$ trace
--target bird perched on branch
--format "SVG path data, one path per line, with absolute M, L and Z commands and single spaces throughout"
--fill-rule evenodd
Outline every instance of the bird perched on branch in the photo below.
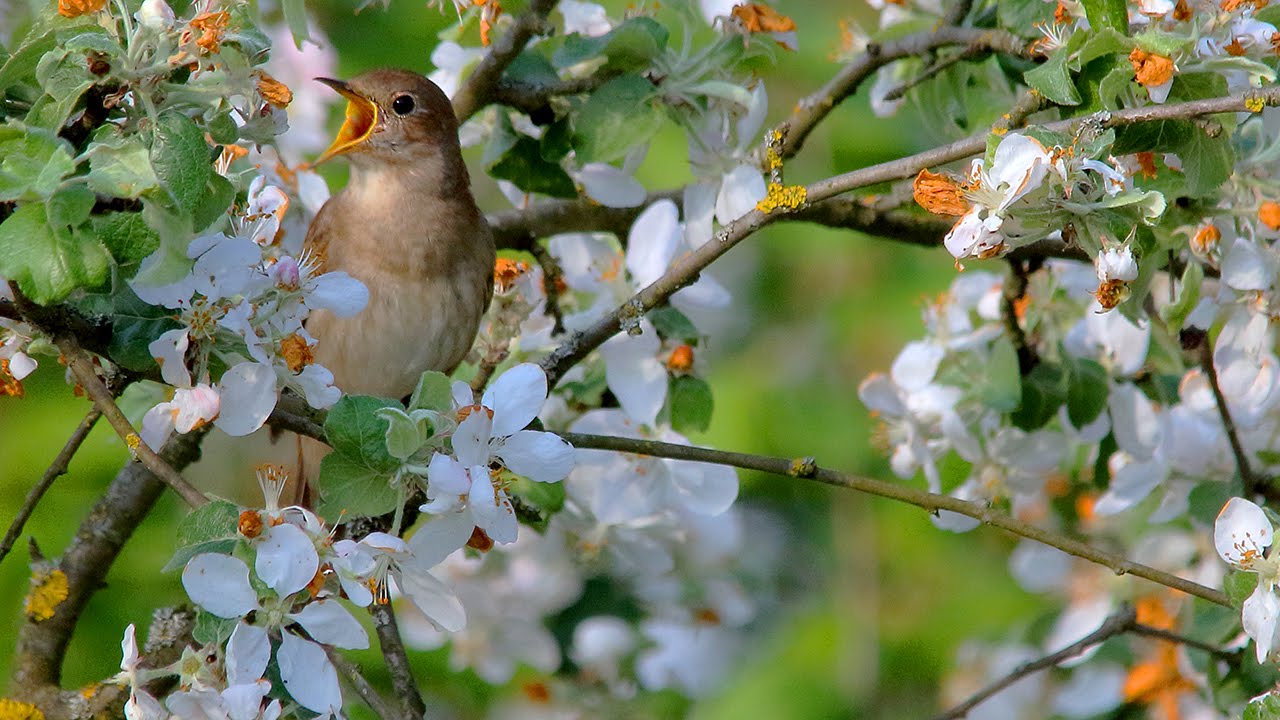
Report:
M 384 69 L 365 72 L 346 82 L 317 77 L 348 100 L 345 121 L 333 143 L 316 162 L 344 155 L 352 166 L 347 186 L 320 209 L 307 234 L 304 247 L 322 271 L 344 271 L 365 283 L 371 295 L 365 310 L 351 318 L 339 318 L 325 311 L 312 313 L 306 328 L 318 341 L 313 358 L 333 372 L 335 385 L 345 392 L 400 398 L 412 392 L 424 370 L 453 371 L 468 353 L 493 293 L 494 242 L 485 219 L 474 201 L 458 138 L 458 124 L 448 97 L 429 79 L 407 70 Z M 315 478 L 324 448 L 317 442 L 304 442 L 304 476 Z

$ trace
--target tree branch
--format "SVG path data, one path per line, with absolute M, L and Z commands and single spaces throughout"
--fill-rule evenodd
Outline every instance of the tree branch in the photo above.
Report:
M 1133 634 L 1183 645 L 1206 653 L 1235 667 L 1239 665 L 1243 650 L 1226 650 L 1206 642 L 1189 637 L 1164 629 L 1135 622 L 1129 630 Z
M 76 535 L 56 566 L 67 577 L 67 598 L 57 605 L 51 618 L 41 621 L 28 618 L 19 631 L 11 686 L 22 698 L 40 705 L 49 718 L 69 716 L 58 709 L 62 661 L 80 615 L 94 593 L 103 586 L 106 575 L 124 545 L 164 491 L 166 484 L 142 464 L 129 463 L 119 472 L 102 497 L 82 522 Z M 199 430 L 183 435 L 175 435 L 163 448 L 161 455 L 168 467 L 185 467 L 197 459 L 204 431 Z
M 492 44 L 488 52 L 475 69 L 458 90 L 453 99 L 453 106 L 460 125 L 486 105 L 496 101 L 499 82 L 504 71 L 524 49 L 528 43 L 535 35 L 545 31 L 547 17 L 556 5 L 556 0 L 531 0 L 529 7 L 517 16 L 509 31 Z
M 896 484 L 819 467 L 810 458 L 792 459 L 777 458 L 648 440 L 574 433 L 560 433 L 574 448 L 608 450 L 697 462 L 720 464 L 779 475 L 811 479 L 830 485 L 854 490 L 918 506 L 930 512 L 944 510 L 967 516 L 1015 535 L 1031 539 L 1110 569 L 1119 574 L 1130 574 L 1224 606 L 1230 606 L 1226 595 L 1222 592 L 1101 550 L 1085 542 L 1022 522 L 991 507 L 944 495 L 931 493 Z
M 1107 618 L 1099 628 L 1072 644 L 1061 650 L 1022 664 L 1006 675 L 998 679 L 953 708 L 938 716 L 936 720 L 954 720 L 965 717 L 975 706 L 1027 676 L 1055 666 L 1111 638 L 1133 629 L 1136 617 L 1134 608 L 1126 605 L 1114 614 Z
M 423 718 L 426 710 L 425 704 L 419 691 L 407 653 L 399 632 L 397 620 L 390 605 L 375 602 L 370 607 L 383 656 L 391 676 L 395 694 L 401 701 L 404 717 L 409 718 Z
M 1264 478 L 1255 476 L 1245 450 L 1239 437 L 1239 432 L 1230 412 L 1227 400 L 1221 389 L 1213 355 L 1212 346 L 1207 335 L 1201 339 L 1200 350 L 1200 365 L 1209 381 L 1224 431 L 1227 436 L 1245 491 L 1248 495 L 1262 494 L 1271 497 L 1268 486 Z
M 395 710 L 387 700 L 383 698 L 364 676 L 357 665 L 332 647 L 325 647 L 326 654 L 339 673 L 347 679 L 348 683 L 375 714 L 384 720 L 397 720 L 401 718 L 401 714 Z
M 70 462 L 85 440 L 101 415 L 101 411 L 94 407 L 87 413 L 36 485 L 32 487 L 0 544 L 0 563 L 7 556 L 39 502 L 51 487 L 57 478 L 66 473 Z
M 667 272 L 585 330 L 575 333 L 541 362 L 553 387 L 567 370 L 608 339 L 622 330 L 634 329 L 643 315 L 667 300 L 673 293 L 694 282 L 701 271 L 735 245 L 761 228 L 787 215 L 783 210 L 766 214 L 756 208 L 733 221 L 709 242 L 676 260 Z M 1086 125 L 1100 132 L 1105 129 L 1152 121 L 1189 118 L 1225 112 L 1257 111 L 1280 100 L 1280 86 L 1262 90 L 1252 90 L 1216 98 L 1100 113 L 1044 124 L 1046 130 L 1069 133 Z M 814 203 L 867 186 L 913 176 L 926 167 L 949 163 L 983 151 L 988 134 L 983 133 L 920 153 L 824 179 L 804 188 L 808 201 Z
M 547 108 L 550 98 L 590 93 L 618 75 L 610 72 L 600 72 L 586 77 L 543 83 L 518 82 L 507 79 L 499 79 L 492 89 L 490 102 L 508 106 L 530 115 L 537 113 Z

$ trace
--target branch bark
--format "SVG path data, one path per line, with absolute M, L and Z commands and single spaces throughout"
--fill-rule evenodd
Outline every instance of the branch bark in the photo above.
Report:
M 493 43 L 489 51 L 453 97 L 453 106 L 460 125 L 485 106 L 495 101 L 497 97 L 497 90 L 502 74 L 535 35 L 545 31 L 547 17 L 555 7 L 557 0 L 532 0 L 528 8 L 517 16 L 510 30 Z
M 392 683 L 396 696 L 400 699 L 405 718 L 423 718 L 426 711 L 425 704 L 422 698 L 400 634 L 394 612 L 389 605 L 375 602 L 370 609 L 380 643 L 381 651 L 392 679 Z

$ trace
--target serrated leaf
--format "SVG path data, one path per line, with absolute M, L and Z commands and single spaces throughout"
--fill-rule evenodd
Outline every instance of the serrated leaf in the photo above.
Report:
M 39 22 L 28 34 L 14 52 L 0 66 L 0 94 L 23 79 L 32 75 L 43 56 L 57 46 L 56 33 L 52 26 Z
M 230 554 L 236 547 L 238 540 L 233 538 L 210 540 L 180 547 L 161 569 L 161 573 L 168 573 L 183 569 L 189 560 L 197 555 L 206 553 L 225 554 Z
M 1067 387 L 1067 397 L 1066 401 L 1069 420 L 1074 427 L 1081 428 L 1096 419 L 1106 405 L 1109 389 L 1106 370 L 1098 363 L 1087 359 L 1073 358 L 1069 361 L 1070 375 Z
M 166 111 L 159 116 L 151 149 L 151 164 L 159 184 L 163 187 L 179 208 L 189 214 L 194 214 L 202 203 L 213 172 L 209 148 L 200 129 L 191 119 L 176 111 Z
M 198 232 L 202 232 L 221 219 L 234 201 L 236 192 L 234 187 L 228 179 L 217 173 L 209 175 L 205 190 L 192 212 L 192 227 Z
M 76 170 L 68 143 L 47 130 L 11 123 L 0 127 L 0 201 L 29 200 L 49 197 L 60 186 L 62 179 Z
M 614 79 L 599 88 L 591 95 L 574 121 L 574 145 L 580 162 L 610 162 L 625 156 L 630 149 L 646 141 L 656 133 L 664 120 L 664 113 L 656 98 L 656 90 L 650 81 L 638 75 L 625 75 Z
M 399 499 L 399 492 L 390 485 L 390 471 L 377 469 L 366 464 L 358 458 L 337 452 L 333 452 L 323 458 L 317 483 L 320 499 L 318 511 L 321 516 L 336 522 L 340 518 L 345 519 L 381 515 L 394 510 Z M 381 452 L 386 453 L 385 444 Z
M 62 228 L 75 228 L 87 221 L 96 202 L 96 196 L 91 190 L 83 185 L 74 184 L 62 187 L 51 196 L 46 203 L 50 225 Z
M 360 395 L 348 395 L 339 400 L 329 412 L 325 422 L 325 434 L 335 453 L 348 456 L 370 469 L 387 472 L 394 470 L 399 464 L 388 452 L 385 445 L 387 422 L 376 415 L 377 409 L 385 407 L 396 407 L 395 403 L 386 399 Z
M 1280 699 L 1269 693 L 1250 701 L 1243 713 L 1242 720 L 1280 720 Z
M 1074 84 L 1067 66 L 1068 54 L 1066 48 L 1061 48 L 1050 56 L 1045 62 L 1024 73 L 1024 79 L 1028 85 L 1056 104 L 1069 106 L 1081 104 L 1081 97 Z
M 704 432 L 709 428 L 713 410 L 713 398 L 711 389 L 708 383 L 700 378 L 686 375 L 673 378 L 670 384 L 668 399 L 670 406 L 671 426 L 678 432 L 685 434 L 696 432 Z
M 700 338 L 699 332 L 690 319 L 675 307 L 668 305 L 651 310 L 647 316 L 661 337 L 668 339 L 695 345 Z
M 1119 32 L 1127 34 L 1128 30 L 1128 12 L 1126 0 L 1082 0 L 1086 15 L 1091 26 L 1095 28 L 1113 28 Z
M 36 76 L 44 95 L 35 102 L 26 117 L 26 124 L 55 131 L 61 128 L 86 90 L 94 84 L 94 78 L 89 72 L 83 53 L 70 52 L 65 49 L 60 53 L 50 53 L 41 59 L 36 71 Z
M 223 145 L 235 143 L 239 137 L 239 129 L 229 112 L 219 112 L 206 122 L 206 128 L 214 142 Z
M 993 342 L 982 373 L 975 387 L 979 399 L 987 406 L 1000 412 L 1012 412 L 1020 406 L 1022 392 L 1022 386 L 1017 353 L 1011 341 L 1003 337 Z
M 192 633 L 193 638 L 200 644 L 220 647 L 225 645 L 234 630 L 239 619 L 227 619 L 218 617 L 202 609 L 197 608 L 197 614 Z
M 89 149 L 90 171 L 88 175 L 89 187 L 100 194 L 123 198 L 137 198 L 144 192 L 158 186 L 158 180 L 152 167 L 149 149 L 138 136 L 114 139 L 108 143 L 95 143 Z
M 159 244 L 159 238 L 151 228 L 147 225 L 140 212 L 113 212 L 94 216 L 92 220 L 93 232 L 106 247 L 119 265 L 129 265 L 139 261 L 153 252 Z
M 109 276 L 110 256 L 99 241 L 70 229 L 59 229 L 50 225 L 46 207 L 42 202 L 19 206 L 0 226 L 0 275 L 17 282 L 23 292 L 33 301 L 43 305 L 61 300 L 77 288 L 97 286 Z
M 171 310 L 146 303 L 140 299 L 126 283 L 119 283 L 111 296 L 103 296 L 107 302 L 100 312 L 111 316 L 112 334 L 108 352 L 111 359 L 126 369 L 141 372 L 155 369 L 155 361 L 148 348 L 149 344 L 165 332 L 180 326 Z
M 1174 150 L 1182 161 L 1187 194 L 1193 196 L 1205 195 L 1216 192 L 1231 176 L 1234 168 L 1234 152 L 1230 140 L 1230 135 L 1224 131 L 1213 137 L 1198 127 L 1193 126 L 1193 130 L 1185 143 Z
M 556 67 L 565 68 L 593 58 L 603 56 L 607 58 L 605 68 L 613 70 L 629 70 L 648 66 L 665 48 L 669 33 L 665 27 L 648 17 L 634 17 L 620 24 L 608 33 L 597 37 L 588 37 L 576 33 L 567 36 L 562 46 L 553 54 L 553 62 Z
M 177 543 L 182 546 L 213 540 L 234 539 L 238 537 L 238 522 L 241 509 L 233 503 L 219 499 L 210 502 L 188 513 L 177 529 Z
M 1074 59 L 1075 67 L 1080 67 L 1099 57 L 1119 53 L 1129 54 L 1133 46 L 1133 41 L 1113 28 L 1108 27 L 1089 33 L 1087 38 L 1081 46 Z
M 452 397 L 451 386 L 452 382 L 449 377 L 439 371 L 425 371 L 421 377 L 411 396 L 409 403 L 409 410 L 426 409 L 444 412 L 452 410 Z

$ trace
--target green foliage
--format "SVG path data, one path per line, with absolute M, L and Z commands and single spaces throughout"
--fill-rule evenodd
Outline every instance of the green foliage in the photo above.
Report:
M 1128 10 L 1126 0 L 1082 0 L 1086 15 L 1092 26 L 1100 28 L 1110 28 L 1125 34 L 1128 30 Z
M 574 118 L 574 147 L 581 162 L 609 162 L 619 159 L 634 147 L 649 140 L 663 123 L 664 113 L 656 100 L 658 91 L 649 80 L 639 75 L 627 74 L 614 79 L 594 91 L 582 109 Z
M 30 201 L 50 197 L 60 185 L 62 179 L 74 171 L 73 152 L 68 143 L 47 130 L 27 127 L 12 121 L 6 125 L 0 127 L 0 201 Z
M 319 514 L 333 521 L 342 518 L 379 515 L 394 510 L 400 492 L 392 487 L 390 480 L 400 463 L 387 448 L 389 422 L 377 412 L 383 408 L 399 408 L 393 401 L 367 396 L 347 395 L 331 408 L 325 422 L 325 435 L 334 450 L 322 460 L 317 486 L 320 495 Z
M 179 526 L 177 534 L 178 550 L 161 571 L 168 572 L 180 569 L 194 556 L 204 553 L 229 554 L 241 540 L 238 531 L 239 507 L 225 500 L 215 500 L 190 512 L 183 523 Z
M 648 313 L 647 317 L 654 326 L 660 336 L 665 339 L 697 346 L 696 345 L 701 335 L 690 319 L 673 306 L 668 305 L 656 308 Z
M 974 368 L 979 379 L 975 386 L 975 390 L 981 402 L 991 408 L 1003 412 L 1011 412 L 1018 408 L 1021 402 L 1022 393 L 1017 352 L 1009 338 L 1002 337 L 991 344 L 990 352 L 980 372 Z
M 704 432 L 709 428 L 713 410 L 713 398 L 710 386 L 705 380 L 691 375 L 675 376 L 670 382 L 668 396 L 670 408 L 671 426 L 678 432 L 685 434 L 696 432 Z
M 1280 720 L 1280 698 L 1273 694 L 1268 693 L 1249 702 L 1244 711 L 1243 720 Z
M 1068 385 L 1068 376 L 1060 366 L 1043 360 L 1021 379 L 1021 402 L 1015 411 L 1011 413 L 1010 419 L 1016 427 L 1026 431 L 1031 431 L 1042 427 L 1057 415 L 1058 409 L 1067 401 Z
M 532 506 L 547 516 L 560 511 L 563 507 L 565 502 L 565 490 L 563 482 L 542 483 L 518 477 L 511 482 L 510 489 L 514 494 L 527 504 Z
M 408 409 L 413 410 L 425 409 L 443 412 L 450 410 L 452 406 L 452 400 L 451 379 L 443 373 L 436 371 L 428 371 L 423 374 L 410 398 Z
M 1068 358 L 1066 365 L 1069 372 L 1066 401 L 1069 419 L 1074 427 L 1080 428 L 1095 420 L 1106 406 L 1109 392 L 1107 371 L 1098 363 L 1088 359 Z
M 1039 92 L 1052 102 L 1062 105 L 1078 105 L 1081 101 L 1081 97 L 1075 86 L 1067 66 L 1070 54 L 1068 48 L 1064 47 L 1053 53 L 1047 61 L 1026 72 L 1024 78 L 1028 85 Z
M 553 62 L 557 68 L 565 68 L 602 56 L 606 58 L 604 69 L 612 71 L 629 71 L 646 67 L 665 49 L 669 33 L 665 27 L 649 17 L 636 17 L 623 22 L 606 34 L 596 37 L 587 37 L 576 33 L 568 36 L 563 45 L 554 53 Z
M 64 224 L 54 225 L 49 216 L 49 207 L 44 204 L 33 203 L 21 206 L 0 225 L 0 244 L 5 250 L 0 256 L 0 275 L 17 282 L 23 293 L 37 303 L 46 304 L 62 300 L 78 287 L 94 287 L 107 279 L 110 269 L 110 257 L 102 243 L 88 233 Z M 60 212 L 72 209 L 63 207 Z
M 1223 582 L 1223 589 L 1232 605 L 1237 608 L 1242 607 L 1243 603 L 1256 589 L 1258 582 L 1258 577 L 1256 573 L 1237 570 L 1232 569 L 1225 575 Z
M 203 131 L 188 117 L 176 111 L 169 111 L 160 115 L 157 121 L 154 138 L 150 152 L 151 164 L 158 182 L 179 209 L 193 217 L 204 203 L 206 191 L 213 173 L 209 146 L 205 142 Z
M 571 177 L 556 161 L 550 161 L 544 157 L 543 142 L 514 131 L 506 114 L 500 114 L 497 128 L 485 151 L 484 164 L 489 176 L 510 181 L 524 192 L 545 194 L 554 197 L 571 198 L 577 196 L 577 189 Z

